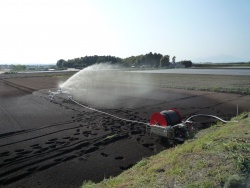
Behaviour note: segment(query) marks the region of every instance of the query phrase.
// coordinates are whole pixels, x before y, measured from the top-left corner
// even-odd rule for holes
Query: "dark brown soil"
[[[48,98],[48,89],[57,88],[59,84],[65,81],[65,77],[53,76],[46,76],[38,74],[0,75],[0,186],[7,187],[79,187],[84,180],[100,181],[111,176],[115,176],[132,166],[143,158],[156,154],[170,146],[166,140],[162,142],[159,137],[150,135],[144,124],[132,123],[116,119],[107,115],[86,109],[70,101],[64,95],[57,97],[52,103]],[[105,108],[97,108],[114,115],[124,118],[148,123],[152,113],[177,107],[184,120],[193,114],[202,113],[216,115],[227,120],[236,115],[236,108],[239,104],[239,113],[250,110],[249,102],[250,96],[242,95],[197,91],[191,91],[160,88],[156,88],[141,98],[126,94],[121,97],[115,109],[110,105]],[[195,119],[203,126],[215,121],[211,119]],[[132,108],[126,107],[128,103],[134,104]],[[85,105],[92,107],[91,103]]]

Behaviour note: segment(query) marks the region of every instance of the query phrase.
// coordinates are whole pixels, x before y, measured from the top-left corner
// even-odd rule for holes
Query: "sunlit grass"
[[[103,139],[105,140],[110,140],[118,136],[117,134],[113,134],[113,135],[108,136]]]

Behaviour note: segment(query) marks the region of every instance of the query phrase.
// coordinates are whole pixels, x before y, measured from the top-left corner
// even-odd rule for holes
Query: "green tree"
[[[94,64],[99,63],[110,62],[108,63],[115,64],[122,63],[122,59],[117,57],[111,56],[99,56],[96,55],[92,56],[87,56],[78,58],[70,59],[66,61],[62,59],[58,60],[56,65],[57,65],[58,68],[84,68],[90,66]]]
[[[160,62],[160,67],[168,67],[170,64],[170,60],[169,62],[170,56],[168,55],[164,55],[166,56],[161,57]]]
[[[11,65],[11,69],[15,71],[22,71],[26,70],[26,66],[24,65]]]
[[[186,67],[184,68],[192,67],[192,61],[190,60],[185,60],[183,61],[180,62]]]
[[[153,55],[151,51],[150,53],[146,54],[145,57],[145,61],[148,66],[153,67],[154,66]]]
[[[154,57],[153,55],[155,63],[155,67],[158,67],[156,68],[160,67],[160,60],[163,56],[160,54],[154,53]]]
[[[62,59],[61,59],[57,61],[56,66],[59,68],[63,68],[64,66],[64,64],[66,61]]]

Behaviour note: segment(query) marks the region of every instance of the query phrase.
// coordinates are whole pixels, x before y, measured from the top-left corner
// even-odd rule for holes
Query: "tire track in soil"
[[[14,88],[19,91],[22,91],[28,94],[32,94],[35,90],[33,89],[22,85],[16,84],[6,80],[7,79],[1,79],[1,83],[2,81],[3,83],[4,84],[10,87],[10,88]]]
[[[27,92],[26,92],[22,90],[20,90],[7,84],[6,83],[6,82],[1,79],[0,80],[0,86],[1,88],[0,93],[0,97],[7,98],[19,96],[27,95]]]
[[[133,137],[136,138],[137,142],[141,144],[145,147],[151,150],[154,150],[154,142],[148,143],[143,138],[146,134],[145,127],[134,123],[127,123],[110,117],[106,115],[101,115],[96,112],[89,112],[85,110],[77,110],[74,103],[69,102],[62,98],[60,98],[62,104],[55,102],[54,103],[68,109],[78,112],[76,120],[70,121],[71,122],[79,123],[79,125],[71,128],[47,133],[40,136],[22,140],[19,142],[11,143],[0,147],[5,147],[11,144],[20,144],[20,142],[28,142],[34,140],[53,134],[57,135],[57,133],[70,130],[75,132],[74,136],[64,137],[65,142],[60,138],[49,139],[47,142],[40,144],[36,144],[30,145],[31,150],[18,148],[14,151],[5,151],[0,153],[0,160],[4,159],[0,164],[0,185],[6,185],[24,178],[36,172],[45,170],[61,163],[78,158],[80,160],[87,160],[86,156],[90,153],[92,153],[104,148],[106,146],[120,140]],[[105,112],[114,114],[118,114],[127,119],[132,118],[141,121],[145,120],[136,115],[134,111],[130,110],[120,110],[122,109],[114,110],[104,109]],[[64,126],[66,124],[54,124],[35,129],[26,130],[26,132],[18,132],[7,135],[2,135],[6,138],[17,135],[22,135],[33,132],[48,129],[52,127],[60,125]],[[127,169],[134,164],[124,165],[121,162],[120,169],[123,170]],[[124,157],[122,156],[116,156],[114,159],[118,161],[123,161]],[[101,136],[97,133],[100,129],[106,133]],[[101,152],[102,157],[109,157],[109,155]],[[89,131],[81,130],[82,126],[90,130]],[[80,123],[84,121],[84,126]],[[79,135],[84,136],[84,138],[80,137]]]
[[[78,158],[80,162],[81,159],[87,160],[85,156],[101,149],[108,145],[123,139],[127,139],[136,136],[143,137],[145,134],[145,128],[134,123],[129,123],[127,124],[119,120],[115,120],[105,115],[99,115],[96,120],[96,113],[90,112],[77,114],[77,118],[71,122],[79,123],[79,125],[69,129],[76,132],[72,136],[61,138],[48,139],[46,143],[39,143],[30,145],[31,151],[30,149],[16,148],[15,151],[9,151],[7,150],[0,153],[0,185],[6,185],[16,181],[20,180],[37,172],[42,171],[64,162]],[[0,146],[1,148],[5,148],[11,144],[20,144],[20,142],[28,143],[43,137],[53,134],[57,135],[58,132],[68,131],[68,129],[63,129],[27,139],[24,139],[19,142],[14,142]],[[21,135],[25,135],[25,134],[45,129],[64,124],[54,124],[35,129],[27,130],[24,132],[19,132],[3,135],[5,139],[7,139],[12,136]],[[112,110],[128,118],[133,114],[134,116],[134,112],[127,110]],[[115,159],[122,161],[123,156],[120,156]],[[97,131],[104,132],[103,135]],[[121,167],[121,169],[125,169],[125,167]],[[141,118],[137,117],[138,121]]]

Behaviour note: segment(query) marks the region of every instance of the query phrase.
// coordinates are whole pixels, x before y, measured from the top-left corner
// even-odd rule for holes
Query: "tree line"
[[[117,57],[111,56],[99,56],[95,55],[93,56],[88,56],[77,58],[67,60],[67,61],[62,59],[58,60],[56,65],[57,65],[58,68],[85,68],[94,64],[99,63],[108,62],[112,64],[114,64],[121,63],[122,59]]]
[[[67,60],[67,61],[63,59],[58,60],[56,64],[59,69],[62,68],[85,68],[94,64],[103,63],[119,64],[120,65],[124,67],[151,68],[166,68],[171,66],[172,68],[175,63],[175,62],[170,63],[170,56],[168,55],[163,55],[159,53],[153,53],[151,52],[144,55],[133,56],[129,57],[123,59],[118,57],[112,56],[97,56],[99,55],[81,57]],[[191,67],[193,63],[189,60],[185,60],[183,61],[177,62],[179,63],[186,67]]]
[[[19,65],[13,65],[13,64],[9,66],[10,69],[16,71],[22,71],[26,70],[26,65],[22,65],[18,64]]]

